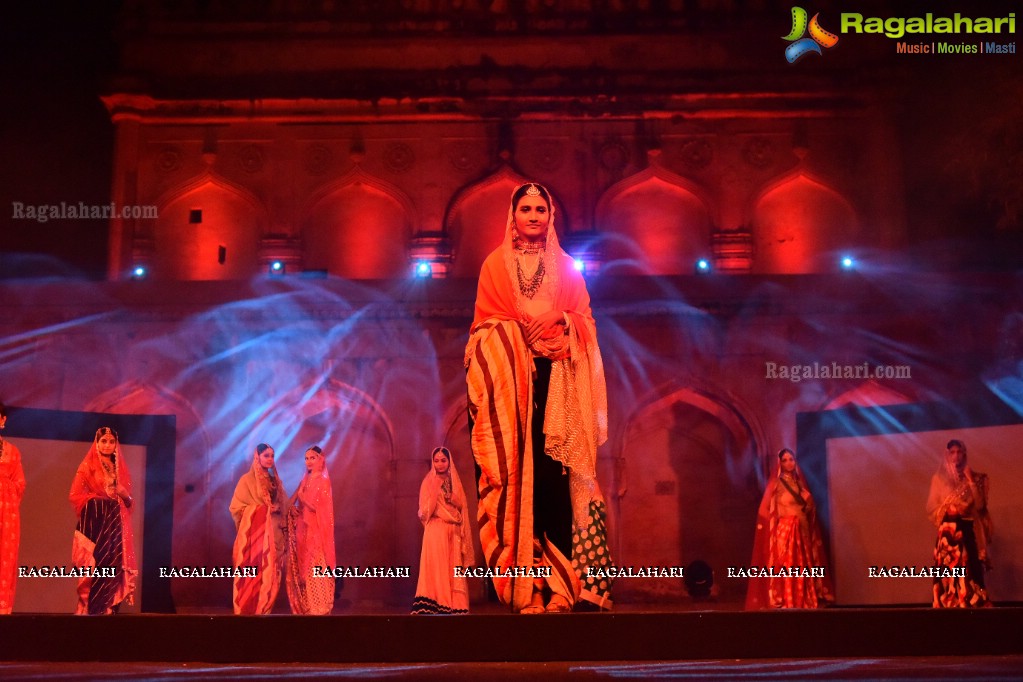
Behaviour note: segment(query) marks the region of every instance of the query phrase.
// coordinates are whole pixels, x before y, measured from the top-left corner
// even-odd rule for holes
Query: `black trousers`
[[[570,560],[572,551],[572,511],[568,474],[564,466],[545,453],[545,437],[543,429],[552,365],[552,361],[545,358],[534,358],[536,377],[534,384],[534,411],[532,420],[533,468],[534,477],[533,492],[534,536],[539,540],[545,535]]]

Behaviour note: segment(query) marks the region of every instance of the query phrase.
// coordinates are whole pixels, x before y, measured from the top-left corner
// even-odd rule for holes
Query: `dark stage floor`
[[[1009,656],[843,658],[702,660],[665,662],[635,661],[589,663],[571,662],[350,664],[296,664],[290,663],[237,665],[192,663],[0,663],[0,678],[7,680],[147,680],[171,682],[212,679],[260,681],[367,679],[430,680],[511,680],[540,679],[603,680],[626,679],[733,680],[789,681],[796,680],[938,680],[1015,681],[1023,679],[1023,655]],[[309,644],[315,647],[330,646],[322,641]]]
[[[627,678],[797,680],[1023,680],[1023,607],[1013,606],[978,610],[938,610],[918,608],[795,610],[760,612],[702,611],[535,615],[485,614],[445,617],[395,615],[306,617],[283,615],[256,617],[148,614],[90,618],[62,615],[17,615],[0,618],[0,678],[14,680],[152,679],[157,680],[237,679],[242,680],[372,678],[433,679]]]

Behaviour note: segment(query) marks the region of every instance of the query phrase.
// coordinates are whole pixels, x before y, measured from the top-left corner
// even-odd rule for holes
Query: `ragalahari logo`
[[[785,50],[786,59],[791,65],[810,52],[822,54],[821,47],[828,48],[834,47],[838,42],[838,36],[822,28],[819,23],[819,13],[814,15],[809,21],[807,11],[800,7],[792,7],[792,28],[790,33],[782,39],[792,42]],[[803,37],[808,32],[810,37]]]

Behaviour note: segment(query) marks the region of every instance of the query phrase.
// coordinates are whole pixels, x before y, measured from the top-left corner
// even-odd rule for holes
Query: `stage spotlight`
[[[710,597],[714,581],[714,575],[713,570],[709,564],[702,560],[695,560],[684,568],[684,576],[683,581],[688,594],[694,599],[701,599]]]
[[[841,268],[844,270],[853,270],[855,267],[855,261],[852,257],[848,256],[843,256],[840,262]]]
[[[145,279],[148,273],[147,268],[141,265],[139,265],[134,267],[132,271],[132,278],[138,280]]]
[[[432,269],[431,264],[427,261],[417,261],[415,268],[415,273],[416,277],[424,278],[432,276]]]
[[[577,258],[573,260],[573,264],[575,269],[580,272],[585,272],[585,261]]]
[[[709,260],[700,258],[702,259],[697,260],[695,264],[695,272],[698,274],[706,274],[711,272],[711,265]]]
[[[270,263],[269,268],[269,274],[272,276],[281,276],[285,274],[286,270],[285,264],[282,261],[276,260]]]

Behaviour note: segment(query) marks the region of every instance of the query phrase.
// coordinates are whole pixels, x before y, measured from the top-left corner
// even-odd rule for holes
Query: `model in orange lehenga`
[[[779,608],[817,608],[833,601],[830,572],[816,515],[816,509],[813,497],[797,464],[794,453],[786,448],[779,452],[775,472],[767,484],[758,512],[757,527],[751,564],[755,568],[789,572],[786,576],[750,577],[746,603],[746,609]],[[814,569],[824,575],[815,576],[805,574]]]

